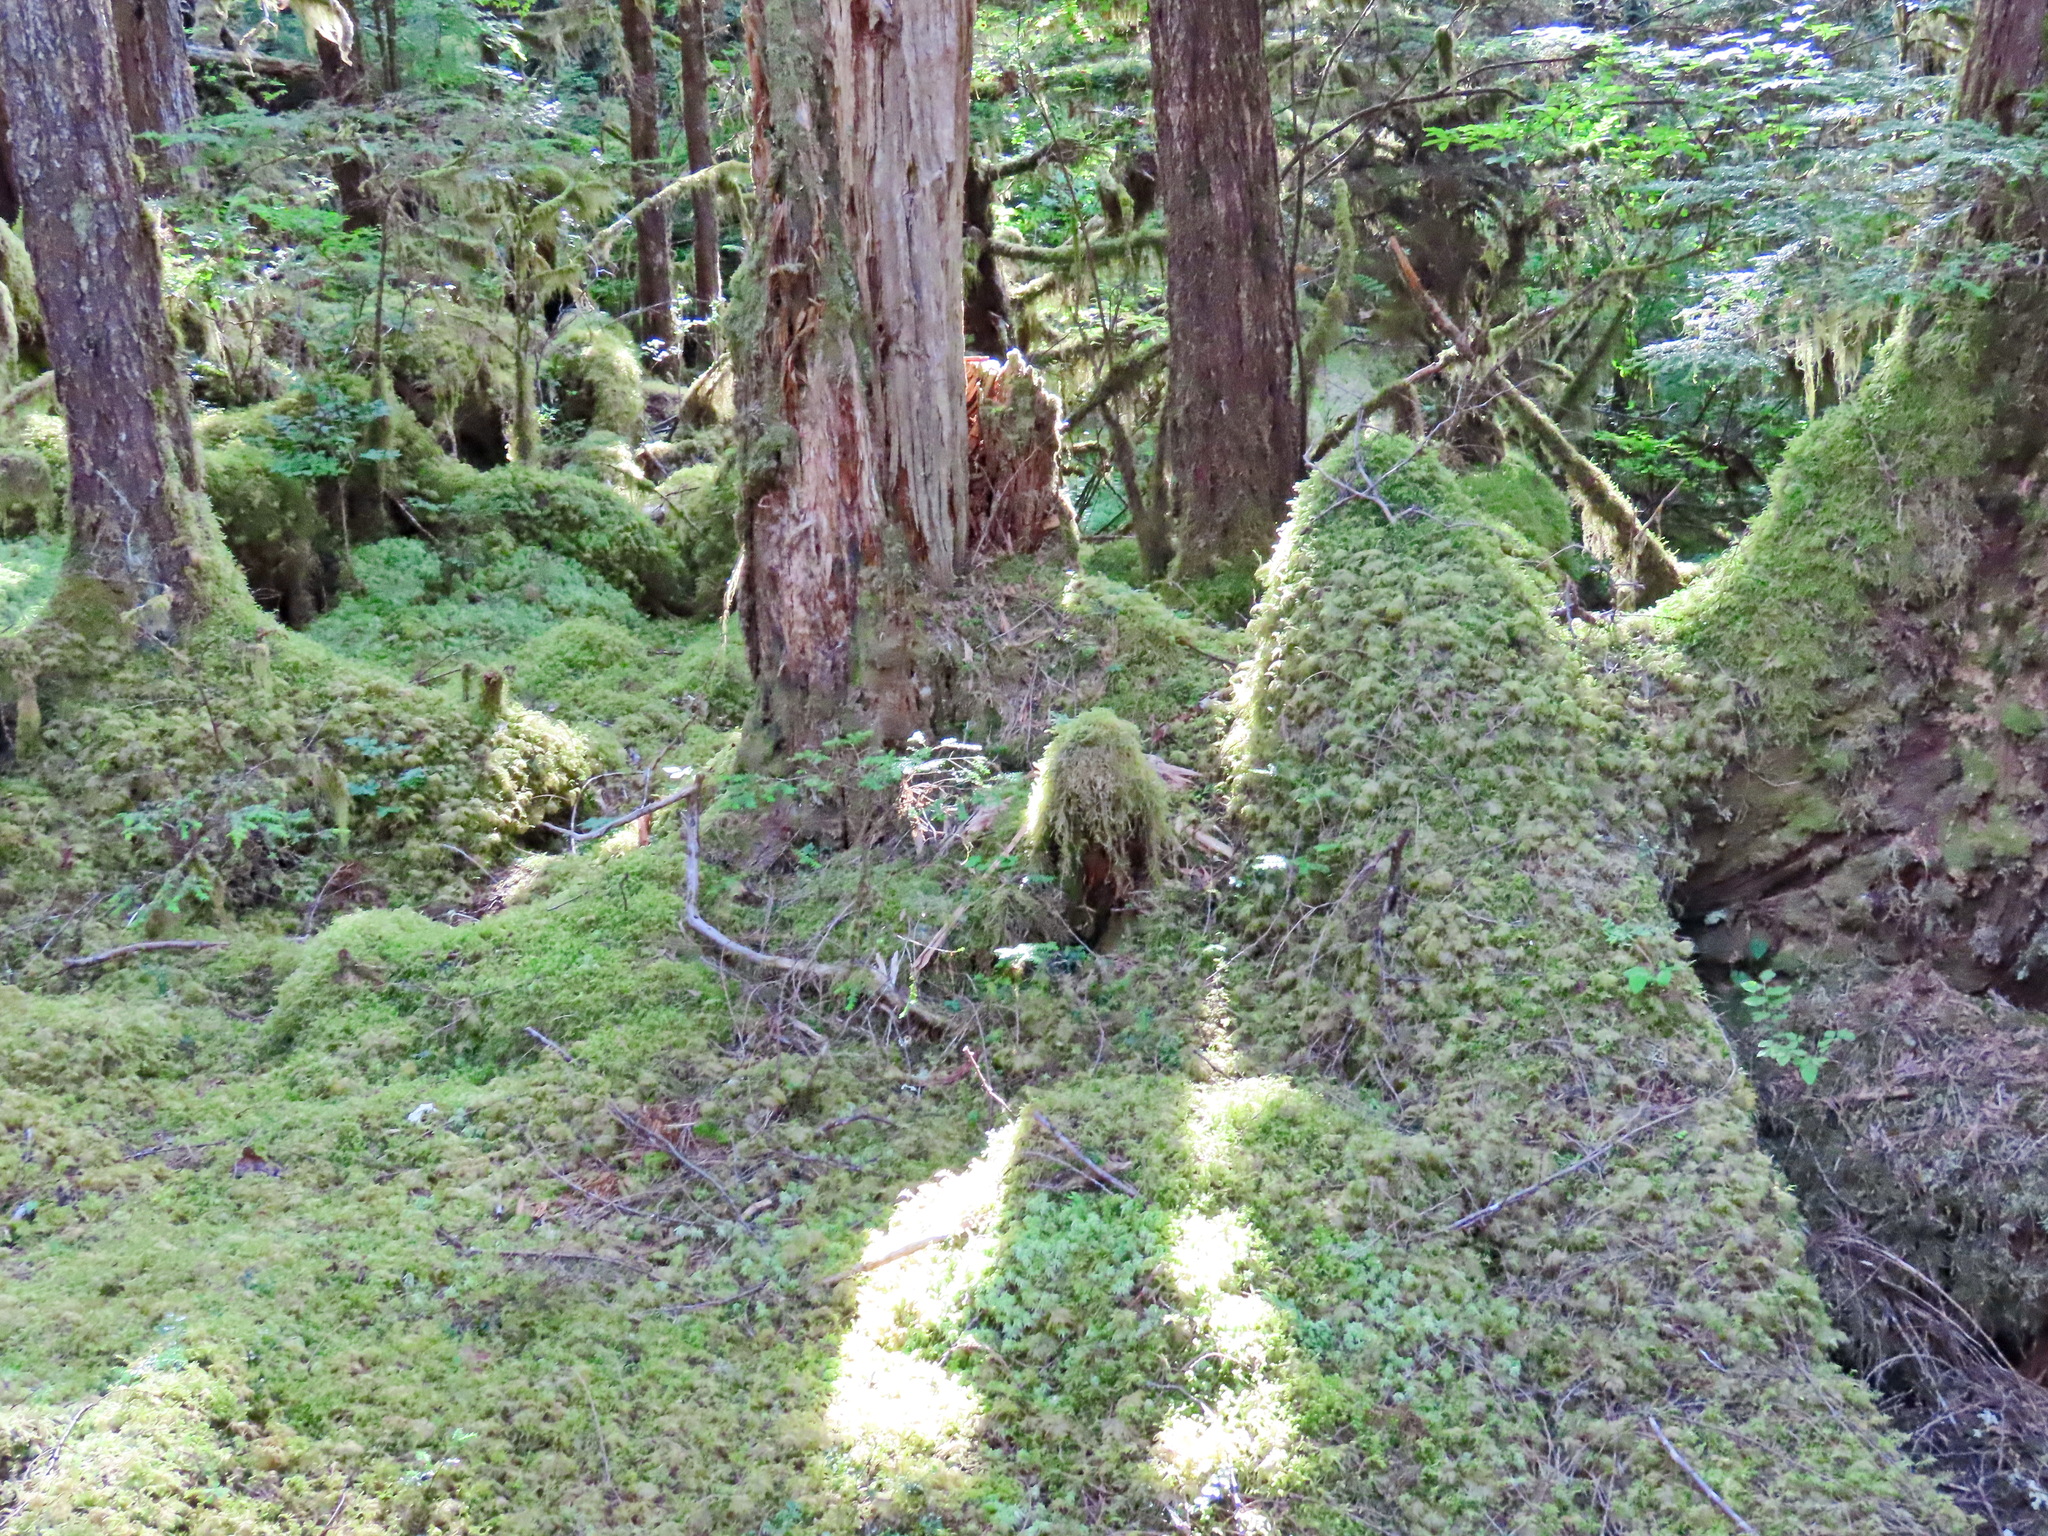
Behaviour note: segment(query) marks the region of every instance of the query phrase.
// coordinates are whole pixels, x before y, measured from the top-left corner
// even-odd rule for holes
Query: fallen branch
[[[1142,1202],[1144,1197],[1132,1186],[1100,1166],[1054,1125],[1043,1112],[1034,1110],[1033,1117],[1037,1124],[1045,1130],[1068,1152],[1103,1186]]]
[[[227,941],[177,940],[160,940],[135,943],[118,947],[87,956],[63,959],[62,964],[65,969],[82,969],[149,952],[172,951],[201,951],[228,947]]]
[[[1629,588],[1633,606],[1647,606],[1676,591],[1686,577],[1678,562],[1608,475],[1585,456],[1540,406],[1509,379],[1500,363],[1490,359],[1465,331],[1458,327],[1422,282],[1399,239],[1389,237],[1388,246],[1405,286],[1462,358],[1484,369],[1511,408],[1558,462],[1589,525],[1589,541],[1616,567],[1616,589]]]
[[[0,395],[0,415],[10,414],[33,398],[54,386],[55,376],[54,371],[46,371]]]
[[[577,1065],[573,1057],[566,1049],[532,1026],[525,1026],[525,1032],[544,1047],[571,1066]]]
[[[1023,263],[1062,268],[1071,267],[1087,261],[1135,255],[1145,251],[1165,249],[1166,236],[1164,229],[1148,229],[1101,241],[1083,240],[1059,246],[1037,246],[993,239],[986,242],[986,249],[1001,258]]]
[[[629,1130],[651,1142],[655,1148],[668,1154],[684,1169],[712,1186],[738,1215],[742,1210],[741,1204],[728,1187],[707,1169],[690,1158],[673,1139],[614,1104],[609,1108],[615,1119]]]
[[[1141,381],[1168,357],[1169,343],[1164,337],[1140,347],[1107,371],[1098,385],[1067,418],[1065,430],[1070,431],[1103,406]]]
[[[861,1276],[935,1245],[969,1235],[968,1229],[957,1229],[949,1231],[926,1235],[870,1260],[865,1261],[849,1269],[824,1278],[814,1283],[818,1288],[827,1289],[846,1280]]]
[[[582,843],[606,836],[624,826],[643,817],[647,817],[680,803],[697,792],[694,783],[691,788],[588,825],[587,829],[578,829],[573,824],[566,828],[543,822],[542,826],[568,839],[573,853]]]
[[[1348,439],[1361,423],[1389,405],[1404,391],[1435,376],[1457,358],[1455,347],[1447,349],[1431,362],[1381,389],[1329,429],[1309,456],[1309,463],[1319,463]]]
[[[569,1264],[586,1263],[614,1267],[645,1276],[654,1275],[653,1267],[639,1260],[622,1257],[579,1252],[504,1249],[496,1251],[499,1257],[512,1260]]]
[[[683,816],[686,848],[685,903],[682,925],[726,954],[754,966],[813,981],[826,986],[854,986],[873,993],[898,1013],[908,1015],[933,1028],[945,1029],[949,1022],[920,1005],[877,975],[872,968],[849,962],[827,962],[776,955],[757,950],[728,936],[702,917],[698,904],[700,883],[699,813],[694,803],[687,807]]]
[[[1599,1161],[1638,1136],[1689,1113],[1697,1107],[1697,1103],[1688,1103],[1636,1126],[1543,1178],[1498,1199],[1451,1224],[1427,1235],[1431,1238],[1445,1236],[1481,1225],[1503,1212]]]
[[[1733,1523],[1746,1536],[1756,1536],[1755,1529],[1729,1505],[1700,1472],[1695,1469],[1678,1451],[1655,1418],[1650,1417],[1648,1423],[1659,1443],[1672,1460],[1715,1507]]]
[[[276,79],[316,87],[321,83],[320,67],[312,62],[188,43],[187,48],[188,57],[195,64],[213,64]]]

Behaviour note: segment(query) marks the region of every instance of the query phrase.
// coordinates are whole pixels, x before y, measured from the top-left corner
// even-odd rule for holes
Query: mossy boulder
[[[1135,726],[1108,709],[1095,707],[1057,728],[1040,763],[1026,815],[1024,834],[1045,869],[1060,876],[1072,903],[1092,914],[1097,931],[1111,910],[1155,875],[1167,841],[1167,795],[1162,781],[1148,761]]]
[[[542,376],[553,383],[559,396],[558,419],[583,425],[589,432],[608,435],[633,446],[639,442],[647,402],[640,349],[624,326],[599,312],[584,311],[567,320],[548,345],[542,363]]]
[[[513,465],[490,470],[448,505],[448,522],[459,538],[480,539],[500,532],[512,541],[545,549],[577,561],[628,596],[643,613],[683,615],[691,611],[693,584],[673,540],[644,513],[616,491],[586,476]]]

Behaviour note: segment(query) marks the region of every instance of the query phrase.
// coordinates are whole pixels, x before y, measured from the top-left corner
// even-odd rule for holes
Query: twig
[[[1481,1225],[1511,1207],[1599,1161],[1629,1141],[1663,1124],[1687,1114],[1698,1107],[1696,1102],[1689,1103],[1642,1123],[1594,1149],[1590,1152],[1539,1180],[1498,1199],[1451,1224],[1428,1234],[1429,1238],[1445,1236]]]
[[[1069,414],[1064,430],[1071,431],[1120,393],[1134,386],[1166,359],[1169,344],[1163,339],[1141,346],[1124,359],[1106,371],[1097,387]]]
[[[964,1053],[977,1079],[987,1096],[1006,1115],[1011,1114],[1011,1107],[994,1088],[986,1075],[972,1047],[966,1047]]]
[[[741,1204],[728,1187],[709,1171],[687,1156],[673,1139],[614,1104],[610,1107],[612,1115],[625,1127],[650,1141],[659,1149],[674,1158],[680,1166],[716,1189],[737,1214],[742,1210]]]
[[[337,1501],[336,1505],[316,1536],[325,1536],[334,1526],[346,1506],[350,1492],[345,1488]]]
[[[1132,1186],[1100,1166],[1054,1125],[1043,1112],[1034,1110],[1033,1117],[1037,1124],[1043,1128],[1101,1184],[1131,1198],[1143,1201],[1143,1196]]]
[[[525,1032],[544,1047],[558,1056],[566,1063],[572,1066],[577,1065],[573,1057],[566,1049],[532,1026],[525,1026]]]
[[[1715,1507],[1733,1523],[1746,1536],[1757,1536],[1754,1527],[1736,1512],[1699,1472],[1680,1454],[1654,1417],[1649,1417],[1648,1423],[1659,1443],[1672,1460]]]
[[[606,1487],[613,1486],[612,1473],[601,1418],[595,1403],[587,1377],[579,1376],[579,1384],[583,1387],[592,1417],[604,1472]]]
[[[79,969],[95,966],[147,952],[170,951],[195,951],[228,948],[226,941],[176,940],[160,940],[141,942],[118,947],[87,956],[66,958],[61,962],[65,969]]]
[[[572,826],[568,828],[553,828],[569,839],[572,851],[583,842],[606,836],[622,826],[680,803],[697,792],[694,783],[690,788],[656,801],[648,802],[633,810],[588,824],[588,830],[579,830]]]
[[[698,904],[700,882],[699,815],[694,803],[687,808],[683,817],[686,849],[685,908],[681,924],[732,957],[759,967],[809,979],[827,986],[856,985],[873,992],[899,1014],[906,1014],[935,1029],[945,1029],[948,1022],[881,979],[872,969],[852,963],[832,963],[764,953],[731,938],[702,917]]]
[[[932,1246],[969,1235],[968,1229],[955,1229],[921,1237],[877,1257],[863,1262],[852,1268],[814,1282],[818,1288],[829,1288],[846,1280],[859,1277]]]

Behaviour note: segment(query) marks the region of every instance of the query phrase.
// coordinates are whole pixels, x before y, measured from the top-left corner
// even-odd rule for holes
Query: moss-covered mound
[[[1262,1230],[1280,1275],[1315,1274],[1317,1283],[1281,1292],[1314,1338],[1329,1340],[1288,1387],[1321,1495],[1386,1528],[1668,1531],[1717,1519],[1654,1429],[1760,1531],[1958,1530],[1956,1513],[1907,1469],[1864,1390],[1825,1361],[1832,1332],[1801,1258],[1790,1198],[1755,1142],[1742,1072],[1701,999],[1662,905],[1658,857],[1670,830],[1648,817],[1699,743],[1649,710],[1658,686],[1603,648],[1580,656],[1544,615],[1545,595],[1432,459],[1396,439],[1369,449],[1376,499],[1311,485],[1286,532],[1257,618],[1232,749],[1237,795],[1265,894],[1249,904],[1270,935],[1224,977],[1250,1049],[1273,1060],[1329,1063],[1362,1090],[1339,1117],[1352,1128],[1295,1164],[1324,1202]]]
[[[536,824],[562,814],[601,760],[581,736],[538,713],[515,707],[491,715],[452,684],[420,688],[381,668],[358,664],[253,616],[218,618],[179,649],[137,650],[117,639],[70,667],[50,664],[77,642],[24,643],[0,663],[1,695],[12,703],[35,660],[40,732],[0,762],[0,962],[11,971],[76,951],[223,922],[238,911],[303,910],[344,869],[342,905],[390,894],[433,895],[462,890],[475,869],[509,859]]]
[[[511,465],[490,471],[448,505],[448,520],[461,538],[481,538],[501,529],[514,542],[545,549],[578,562],[627,595],[641,611],[655,615],[690,614],[698,587],[671,537],[618,492],[589,476]]]

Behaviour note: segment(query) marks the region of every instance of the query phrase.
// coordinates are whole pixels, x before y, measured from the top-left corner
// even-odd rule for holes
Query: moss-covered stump
[[[1286,1275],[1337,1262],[1341,1273],[1285,1299],[1338,1341],[1296,1387],[1327,1500],[1384,1529],[1662,1532],[1712,1526],[1718,1517],[1651,1425],[1761,1533],[1963,1530],[1957,1512],[1907,1467],[1865,1390],[1826,1361],[1834,1335],[1801,1257],[1790,1197],[1755,1144],[1748,1089],[1694,983],[1660,897],[1677,775],[1697,743],[1640,709],[1658,686],[1602,645],[1581,654],[1545,615],[1545,596],[1448,474],[1407,443],[1373,444],[1350,473],[1305,489],[1253,627],[1259,653],[1242,677],[1234,782],[1266,893],[1248,904],[1269,937],[1224,977],[1250,1053],[1338,1066],[1365,1091],[1347,1118],[1385,1150],[1371,1173],[1331,1160],[1324,1231],[1275,1230],[1276,1267]]]
[[[1167,793],[1158,774],[1147,761],[1137,729],[1110,709],[1096,707],[1058,727],[1040,763],[1023,831],[1044,868],[1060,877],[1074,912],[1071,923],[1084,938],[1099,939],[1117,905],[1150,879],[1164,851],[1167,838]]]

